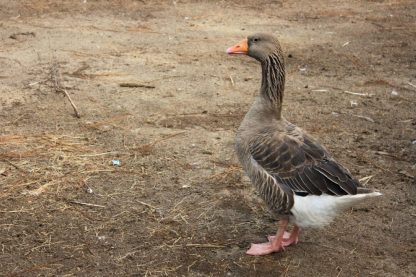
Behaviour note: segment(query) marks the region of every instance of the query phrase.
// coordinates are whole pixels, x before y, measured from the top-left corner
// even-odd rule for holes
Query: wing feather
[[[301,195],[309,194],[316,195],[320,195],[324,193],[332,195],[336,195],[357,194],[358,181],[351,176],[350,172],[334,160],[325,149],[313,138],[297,129],[292,128],[287,132],[273,132],[269,129],[259,133],[258,137],[252,140],[249,146],[250,153],[255,161],[274,178],[280,186],[291,189],[292,191]]]

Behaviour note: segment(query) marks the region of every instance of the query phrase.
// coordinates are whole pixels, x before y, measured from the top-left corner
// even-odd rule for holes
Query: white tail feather
[[[294,195],[294,205],[291,210],[292,215],[291,220],[292,222],[300,227],[322,227],[330,223],[335,217],[338,214],[344,210],[369,198],[383,195],[379,192],[373,192],[369,193],[352,195],[335,196],[324,194],[319,196],[315,195],[303,196],[305,197]]]

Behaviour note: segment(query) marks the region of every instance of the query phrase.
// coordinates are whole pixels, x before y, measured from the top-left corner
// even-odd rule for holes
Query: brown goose
[[[258,244],[253,244],[246,254],[253,255],[264,255],[274,252],[280,252],[284,247],[297,243],[300,229],[306,227],[321,227],[330,223],[338,213],[368,198],[382,195],[379,192],[361,187],[359,182],[351,175],[349,171],[336,161],[332,157],[325,148],[303,130],[284,119],[281,114],[285,79],[285,72],[283,54],[278,40],[273,36],[266,34],[255,34],[242,41],[238,44],[227,49],[227,54],[245,54],[259,61],[262,69],[262,79],[260,93],[244,118],[238,130],[236,138],[236,151],[240,162],[261,196],[272,211],[280,216],[277,235],[268,237],[269,242]],[[285,231],[289,222],[295,225],[291,233]]]

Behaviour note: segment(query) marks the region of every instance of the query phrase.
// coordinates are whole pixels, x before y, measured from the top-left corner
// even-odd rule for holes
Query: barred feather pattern
[[[279,47],[275,53],[273,53],[261,62],[262,66],[262,78],[261,93],[263,97],[270,101],[275,108],[279,110],[279,117],[281,110],[281,106],[283,99],[284,94],[285,78],[285,68],[284,63],[283,56]]]
[[[256,161],[250,153],[249,145],[242,141],[237,136],[236,147],[236,152],[242,166],[261,197],[265,202],[270,210],[274,213],[284,215],[288,215],[293,204],[293,193],[290,189],[286,189],[282,187],[276,182],[276,178],[273,176]]]

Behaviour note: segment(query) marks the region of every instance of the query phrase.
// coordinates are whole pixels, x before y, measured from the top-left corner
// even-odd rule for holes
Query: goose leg
[[[299,237],[300,229],[299,227],[295,225],[291,233],[290,234],[289,238],[283,240],[283,246],[289,246],[293,244],[296,245],[298,243]]]
[[[291,234],[290,232],[285,231],[283,235],[283,239],[284,241],[290,238]],[[276,237],[276,235],[268,235],[267,238],[269,242],[272,242]]]
[[[255,244],[251,244],[251,245],[250,249],[245,254],[258,256],[265,255],[275,252],[279,252],[283,250],[284,250],[284,240],[285,230],[288,224],[288,220],[287,219],[283,219],[279,221],[279,226],[276,235],[273,240],[265,243]]]
[[[289,246],[293,244],[297,245],[299,238],[300,229],[299,227],[295,225],[292,231],[293,232],[284,232],[283,239],[283,243],[282,243],[284,247]],[[270,242],[272,242],[275,238],[277,236],[268,236],[269,243]]]

